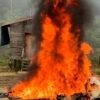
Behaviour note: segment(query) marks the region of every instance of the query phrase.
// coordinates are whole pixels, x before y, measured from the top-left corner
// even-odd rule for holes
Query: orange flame
[[[10,96],[24,98],[22,99],[41,98],[55,98],[57,94],[61,93],[66,95],[69,96],[75,93],[84,92],[86,92],[85,87],[85,85],[87,81],[91,74],[90,68],[91,64],[87,56],[92,49],[89,45],[80,40],[81,36],[81,29],[78,23],[72,23],[72,18],[70,12],[66,13],[66,8],[65,10],[63,6],[60,10],[58,7],[58,3],[63,1],[61,0],[53,0],[54,3],[53,8],[54,6],[53,13],[56,14],[56,19],[54,15],[54,19],[54,20],[46,13],[42,13],[42,15],[41,17],[43,18],[42,25],[43,32],[42,33],[42,37],[43,39],[41,43],[41,49],[39,52],[37,59],[37,63],[39,67],[39,68],[38,72],[36,76],[31,77],[31,80],[21,82],[15,86],[12,90],[13,91],[10,95]],[[66,2],[65,6],[67,7],[70,5],[78,6],[78,0],[65,0]],[[48,1],[50,0],[45,0],[45,6]],[[74,25],[74,31],[70,31],[73,27]],[[55,21],[54,21],[55,20],[59,23],[55,23]]]

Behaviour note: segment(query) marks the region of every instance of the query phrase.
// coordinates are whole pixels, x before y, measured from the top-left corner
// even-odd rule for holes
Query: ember
[[[56,100],[68,100],[66,96],[64,95],[57,95],[57,96]]]
[[[41,48],[38,54],[36,61],[39,68],[36,74],[31,75],[27,81],[27,79],[21,82],[15,86],[11,91],[15,91],[10,94],[11,97],[19,97],[23,99],[40,98],[51,98],[51,100],[56,97],[56,95],[60,93],[65,95],[69,97],[70,96],[77,93],[86,93],[85,86],[86,83],[91,74],[90,68],[91,64],[87,56],[92,49],[89,45],[83,42],[83,26],[84,10],[81,3],[81,0],[42,0],[43,8],[43,9],[40,14],[41,18],[41,26],[42,30],[41,43]],[[82,95],[83,98],[89,98],[86,96]],[[78,100],[82,100],[84,99],[80,99]],[[60,96],[58,99],[59,100]]]
[[[79,93],[78,94],[74,94],[72,97],[72,100],[90,100],[90,98],[87,94]]]

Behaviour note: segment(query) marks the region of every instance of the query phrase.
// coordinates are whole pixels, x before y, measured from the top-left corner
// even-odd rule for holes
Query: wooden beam
[[[11,21],[3,23],[1,23],[1,26],[5,26],[10,25],[16,23],[25,21],[33,19],[33,16],[29,16],[29,17],[18,19]]]

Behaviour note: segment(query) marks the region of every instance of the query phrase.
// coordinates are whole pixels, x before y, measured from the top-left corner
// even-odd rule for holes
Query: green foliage
[[[100,75],[100,71],[97,71],[96,74],[99,75]]]
[[[8,60],[1,60],[0,58],[0,67],[3,66],[8,66]]]
[[[97,66],[99,62],[97,57],[92,57],[94,58],[91,58],[92,65],[93,67]]]
[[[93,58],[91,58],[94,66],[97,62],[97,60],[96,60],[100,55],[100,15],[96,15],[94,19],[92,25],[91,23],[91,27],[86,28],[85,31],[85,38],[86,42],[90,44],[90,47],[91,45],[94,51],[94,53],[93,56],[94,54]],[[94,58],[95,57],[97,58]]]
[[[0,66],[7,66],[8,64],[9,55],[7,54],[2,54],[4,55],[0,55]],[[1,50],[0,49],[0,51],[1,51]]]
[[[0,66],[8,66],[9,54],[9,45],[2,47],[0,47]]]

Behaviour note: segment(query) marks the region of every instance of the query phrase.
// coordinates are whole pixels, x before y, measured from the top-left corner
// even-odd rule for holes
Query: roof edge
[[[24,21],[33,19],[33,16],[29,16],[29,17],[22,18],[10,21],[9,22],[1,23],[0,27],[1,25],[1,27],[4,26],[10,25],[15,23],[22,22]]]

